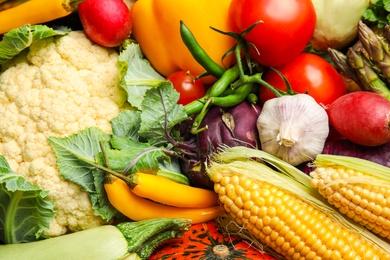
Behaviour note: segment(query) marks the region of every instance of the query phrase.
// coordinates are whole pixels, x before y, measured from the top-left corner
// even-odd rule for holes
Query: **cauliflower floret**
[[[94,215],[89,196],[86,192],[82,191],[80,187],[68,181],[61,179],[56,164],[56,157],[47,140],[48,136],[65,137],[91,126],[96,126],[106,132],[111,134],[110,120],[116,116],[124,107],[126,103],[126,93],[119,87],[119,76],[116,64],[118,56],[116,51],[93,44],[82,31],[74,31],[63,37],[53,37],[41,40],[31,46],[29,52],[23,57],[18,57],[16,62],[0,75],[0,152],[7,160],[14,171],[19,173],[34,184],[42,189],[50,192],[49,198],[55,203],[56,216],[46,234],[50,236],[58,236],[68,232],[72,232],[104,224],[104,219]]]

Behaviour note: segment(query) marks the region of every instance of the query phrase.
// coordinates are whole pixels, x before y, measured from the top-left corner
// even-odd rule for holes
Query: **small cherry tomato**
[[[255,46],[257,51],[253,48],[250,49],[252,58],[262,65],[269,66],[279,66],[286,63],[300,54],[309,42],[314,32],[316,23],[316,15],[314,7],[311,0],[232,0],[229,9],[229,16],[232,20],[231,21],[238,32],[245,30],[255,23],[261,20],[261,23],[254,27],[245,37],[247,41]]]
[[[306,53],[302,53],[292,61],[284,65],[274,68],[277,70],[286,78],[295,92],[306,93],[313,97],[318,103],[326,106],[329,105],[339,97],[347,93],[347,88],[340,74],[324,59],[318,55]],[[265,74],[263,78],[269,84],[278,89],[285,91],[286,89],[286,85],[282,77],[272,70],[268,70]],[[263,86],[261,86],[259,92],[259,97],[262,104],[269,99],[276,97],[270,90]]]
[[[178,104],[185,105],[193,101],[202,97],[205,93],[205,87],[203,83],[200,79],[197,79],[188,72],[186,71],[177,71],[168,76],[167,80],[171,81],[174,87],[180,94],[180,98]]]

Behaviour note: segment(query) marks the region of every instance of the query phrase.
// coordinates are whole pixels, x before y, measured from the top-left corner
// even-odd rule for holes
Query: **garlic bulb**
[[[284,96],[271,99],[265,102],[262,111],[257,120],[257,126],[262,150],[279,158],[295,166],[301,163],[314,159],[316,155],[322,152],[325,141],[329,133],[328,117],[325,109],[321,106],[310,96],[306,94],[297,94],[290,96]]]

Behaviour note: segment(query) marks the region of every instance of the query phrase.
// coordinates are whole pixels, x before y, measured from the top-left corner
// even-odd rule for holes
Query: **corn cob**
[[[317,199],[318,195],[312,188],[308,187],[308,176],[303,173],[297,177],[292,178],[291,172],[299,172],[298,170],[285,164],[278,159],[258,150],[240,147],[235,147],[220,153],[208,169],[209,176],[214,183],[214,188],[224,209],[233,221],[248,232],[259,241],[271,248],[287,259],[390,259],[389,245],[382,240],[374,236],[362,227],[348,221],[332,208],[326,205]],[[254,161],[253,158],[271,161],[272,165],[280,169],[283,173],[274,170],[264,164]]]
[[[360,159],[352,158],[342,156],[320,155],[316,159],[316,169],[309,174],[312,178],[311,185],[319,190],[324,197],[341,212],[380,236],[390,239],[390,169],[380,165]]]

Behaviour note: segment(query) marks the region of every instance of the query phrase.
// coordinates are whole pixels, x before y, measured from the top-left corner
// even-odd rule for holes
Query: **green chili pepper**
[[[184,23],[183,21],[180,21],[180,33],[182,40],[196,61],[211,75],[217,78],[221,77],[225,71],[225,69],[220,66],[210,58],[210,57],[199,44],[192,33],[189,29]]]
[[[257,104],[259,102],[259,98],[258,95],[252,92],[253,93],[249,93],[246,98],[247,101],[251,104]]]
[[[210,95],[211,97],[215,97],[219,96],[236,80],[237,80],[240,75],[240,71],[238,66],[236,63],[236,65],[232,67],[225,71],[225,73],[211,86]]]
[[[245,84],[234,90],[235,91],[231,94],[223,97],[211,97],[212,101],[210,102],[214,105],[216,105],[222,107],[231,107],[237,105],[245,100],[250,93],[252,92],[253,84]]]

